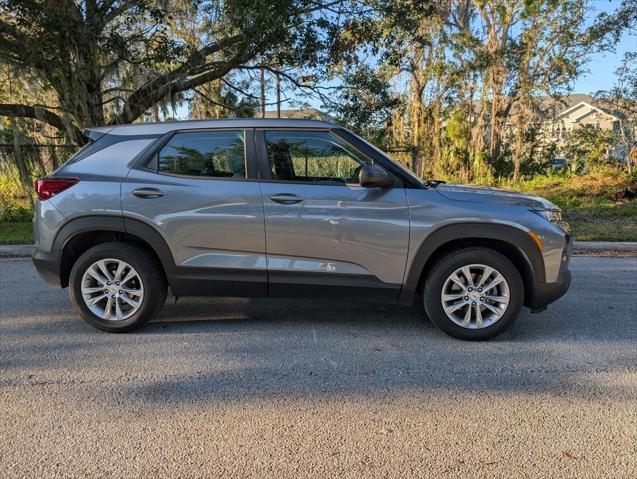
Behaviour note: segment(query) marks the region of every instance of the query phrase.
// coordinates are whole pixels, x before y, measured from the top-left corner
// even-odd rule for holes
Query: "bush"
[[[32,220],[33,216],[33,211],[30,205],[22,205],[15,202],[11,202],[5,203],[5,199],[0,199],[0,222],[27,222]]]
[[[29,222],[33,217],[33,212],[29,198],[28,193],[25,193],[17,178],[14,174],[5,173],[0,175],[0,222]]]

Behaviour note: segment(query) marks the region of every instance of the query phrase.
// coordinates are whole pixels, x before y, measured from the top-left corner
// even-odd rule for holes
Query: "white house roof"
[[[581,108],[585,108],[584,112],[578,116],[575,117],[575,120],[579,120],[584,117],[590,114],[591,110],[613,118],[615,120],[619,120],[619,118],[611,113],[600,108],[585,101],[582,101],[574,105],[559,113],[558,118],[562,117],[567,116],[572,112],[574,112]]]

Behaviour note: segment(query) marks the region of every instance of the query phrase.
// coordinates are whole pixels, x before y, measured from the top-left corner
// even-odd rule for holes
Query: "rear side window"
[[[370,161],[352,151],[348,145],[339,138],[326,131],[265,131],[265,138],[268,157],[272,178],[276,180],[330,183],[357,183],[359,170]]]
[[[227,131],[217,131],[185,132],[175,134],[159,152],[152,166],[156,166],[159,172],[182,175],[201,177],[234,178],[245,178],[246,172],[245,136],[243,130]]]

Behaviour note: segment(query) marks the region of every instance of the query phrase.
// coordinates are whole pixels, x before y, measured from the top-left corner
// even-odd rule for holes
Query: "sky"
[[[600,90],[607,90],[611,88],[615,81],[615,71],[621,64],[624,54],[629,51],[637,51],[637,35],[625,32],[614,53],[606,53],[593,56],[588,67],[589,72],[578,79],[574,82],[573,93],[594,93]],[[596,7],[599,12],[605,11],[610,13],[616,9],[621,2],[618,0],[593,0]]]

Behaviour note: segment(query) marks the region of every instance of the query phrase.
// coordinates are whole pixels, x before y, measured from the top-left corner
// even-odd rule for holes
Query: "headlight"
[[[541,216],[548,221],[554,223],[562,221],[562,211],[559,209],[533,209],[532,212]]]

